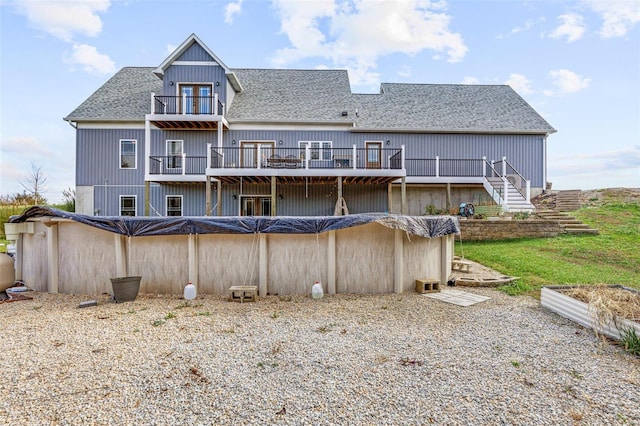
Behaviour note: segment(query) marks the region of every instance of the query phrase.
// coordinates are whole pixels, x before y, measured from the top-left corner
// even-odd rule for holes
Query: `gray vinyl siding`
[[[212,66],[172,65],[164,72],[163,85],[164,94],[170,96],[178,96],[179,83],[208,83],[212,84],[213,92],[218,93],[220,101],[225,103],[226,89],[226,77],[224,69],[218,65]],[[215,85],[217,81],[221,84],[219,86]]]
[[[176,61],[203,61],[205,62],[214,61],[214,58],[209,55],[206,51],[201,45],[197,43],[193,43],[185,52],[176,59]]]
[[[77,129],[76,156],[76,185],[80,186],[109,184],[114,185],[135,185],[144,183],[144,175],[145,155],[144,148],[145,142],[143,129]],[[120,169],[120,139],[137,139],[137,169]]]
[[[166,216],[166,197],[170,195],[182,195],[182,210],[184,216],[205,216],[205,195],[203,183],[195,184],[178,185],[174,184],[168,185],[163,185],[152,183],[150,187],[150,216]],[[144,185],[98,185],[94,187],[94,210],[98,215],[111,216],[116,216],[120,215],[120,196],[125,195],[136,196],[136,214],[141,216],[144,215]]]

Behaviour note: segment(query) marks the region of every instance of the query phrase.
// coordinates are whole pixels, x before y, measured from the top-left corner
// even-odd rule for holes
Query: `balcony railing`
[[[152,93],[152,100],[151,104],[152,110],[152,114],[161,115],[224,115],[224,104],[218,98],[217,94],[210,96],[174,96],[156,95]]]
[[[185,153],[180,155],[166,156],[150,156],[150,174],[155,175],[204,175],[206,170],[207,160],[207,156],[187,156]]]
[[[278,148],[268,145],[250,145],[252,146],[215,148],[210,148],[210,167],[218,169],[261,169],[266,168],[303,169],[367,169],[398,170],[403,169],[403,148],[393,148],[338,148],[316,147],[292,148]]]
[[[424,159],[406,158],[407,176],[422,177],[484,177],[485,170],[483,165],[484,159],[441,159],[438,156],[434,159]]]

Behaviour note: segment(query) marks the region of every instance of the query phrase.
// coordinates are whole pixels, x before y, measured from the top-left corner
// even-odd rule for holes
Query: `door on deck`
[[[259,160],[262,168],[267,164],[267,159],[271,158],[274,152],[274,142],[270,141],[269,142],[257,141],[241,141],[240,163],[242,168],[256,168]],[[260,158],[258,158],[258,146],[260,146]]]
[[[195,84],[182,84],[180,87],[180,92],[182,99],[186,99],[183,109],[184,113],[189,114],[211,114],[213,110],[212,107],[212,89],[211,85]]]
[[[241,216],[271,216],[271,196],[241,196]]]
[[[382,160],[381,162],[382,154],[381,152],[382,148],[382,142],[366,142],[366,159],[367,157],[366,166],[367,169],[380,169],[382,165]]]

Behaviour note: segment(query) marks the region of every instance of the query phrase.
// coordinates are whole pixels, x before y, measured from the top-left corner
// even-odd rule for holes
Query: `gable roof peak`
[[[227,74],[231,73],[230,69],[209,49],[195,33],[192,33],[189,37],[176,48],[153,72],[161,78],[162,78],[166,69],[194,44],[196,43],[210,55],[213,59],[216,62],[224,69]]]

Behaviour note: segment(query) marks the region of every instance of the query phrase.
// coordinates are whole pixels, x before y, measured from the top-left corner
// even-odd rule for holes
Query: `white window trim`
[[[137,169],[137,165],[138,161],[137,159],[138,155],[138,143],[137,139],[120,139],[119,142],[119,158],[118,156],[119,164],[119,169],[124,170],[133,170]],[[122,167],[122,143],[125,142],[133,142],[135,148],[134,155],[134,167]]]
[[[120,216],[123,216],[122,211],[123,213],[122,202],[123,198],[133,198],[134,202],[134,208],[133,206],[134,216],[137,216],[137,207],[138,205],[137,200],[137,196],[135,195],[120,195],[119,198],[119,210]]]
[[[184,212],[183,195],[166,195],[165,198],[165,216],[169,217],[169,209],[168,202],[169,198],[179,198],[180,200],[180,215],[178,216],[184,216]]]
[[[165,143],[165,149],[167,160],[166,168],[169,169],[181,169],[185,166],[182,163],[182,156],[184,153],[184,140],[176,139],[167,139]],[[172,142],[180,142],[181,144],[181,149],[179,155],[174,153],[170,153],[169,150],[169,143]],[[171,157],[172,156],[180,156],[180,160],[181,166],[179,167],[170,167],[169,157]]]
[[[318,150],[318,158],[314,159],[313,157],[311,160],[318,161],[327,161],[331,160],[333,150],[332,145],[332,141],[299,141],[298,146],[301,151],[300,157],[303,159],[305,158],[305,149],[303,145],[309,146],[310,151],[316,149]],[[325,151],[329,151],[329,158],[324,158]],[[318,148],[312,148],[312,144],[319,144]],[[324,144],[328,144],[328,147],[325,147]]]

